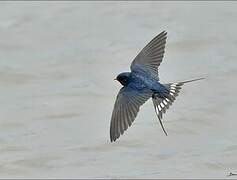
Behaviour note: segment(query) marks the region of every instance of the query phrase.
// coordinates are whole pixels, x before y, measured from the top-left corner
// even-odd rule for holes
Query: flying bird
[[[164,132],[167,136],[167,133],[163,125],[161,120],[163,115],[166,111],[172,104],[178,95],[181,89],[182,85],[189,82],[200,80],[205,78],[194,79],[187,81],[173,83],[161,84],[159,81],[158,68],[162,61],[164,55],[167,36],[167,32],[163,31],[150,41],[140,52],[135,58],[130,66],[131,72],[125,72],[121,73],[117,76],[115,80],[119,81],[123,86],[120,90],[117,96],[112,114],[110,126],[110,138],[111,142],[116,141],[127,129],[132,124],[136,117],[138,113],[140,108],[148,99],[152,98],[153,103],[157,117]]]

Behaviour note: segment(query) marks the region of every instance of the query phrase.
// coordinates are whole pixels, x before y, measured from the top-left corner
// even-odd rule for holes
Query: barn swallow
[[[172,104],[178,95],[181,89],[182,85],[189,82],[200,80],[205,78],[192,79],[192,80],[174,83],[161,84],[159,81],[158,70],[159,65],[162,61],[164,55],[167,36],[167,32],[163,31],[150,41],[140,52],[135,58],[130,66],[131,72],[124,72],[119,74],[116,78],[123,86],[120,90],[118,94],[115,102],[110,125],[110,138],[111,142],[116,141],[127,129],[132,124],[136,117],[138,113],[140,108],[148,99],[152,98],[153,103],[155,111],[161,126],[165,134],[168,135],[163,125],[161,120],[163,115],[166,111]]]

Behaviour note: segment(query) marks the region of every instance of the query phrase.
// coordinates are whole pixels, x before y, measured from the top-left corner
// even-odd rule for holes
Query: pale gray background
[[[174,178],[225,178],[229,172],[237,172],[237,128],[236,115],[237,101],[236,97],[237,57],[237,3],[231,2],[0,2],[0,155],[0,177],[37,178]],[[118,73],[129,70],[130,63],[136,55],[152,38],[163,30],[168,31],[168,36],[166,52],[163,62],[160,67],[160,77],[162,82],[173,82],[206,76],[207,80],[185,85],[177,100],[164,117],[164,124],[168,132],[168,138],[164,135],[156,118],[150,99],[142,108],[135,122],[116,143],[109,143],[109,124],[114,101],[118,91],[121,86],[113,80]]]

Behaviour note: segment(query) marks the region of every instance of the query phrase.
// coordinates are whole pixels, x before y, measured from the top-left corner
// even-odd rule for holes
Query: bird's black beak
[[[113,80],[118,80],[116,78]]]

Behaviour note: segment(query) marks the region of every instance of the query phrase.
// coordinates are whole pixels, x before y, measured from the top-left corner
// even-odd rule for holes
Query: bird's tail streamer
[[[187,83],[204,79],[205,78],[197,78],[199,79],[195,79],[181,82],[175,83],[164,84],[164,85],[168,91],[167,91],[162,98],[156,94],[153,94],[152,99],[156,114],[158,118],[163,131],[167,137],[167,133],[165,129],[161,120],[163,115],[166,111],[172,104],[175,100],[177,96],[178,96],[181,89],[181,86]]]

